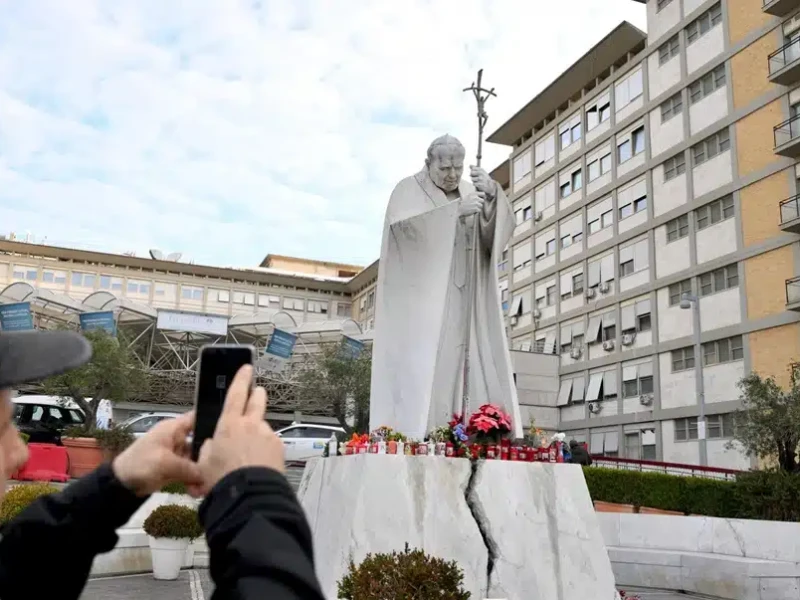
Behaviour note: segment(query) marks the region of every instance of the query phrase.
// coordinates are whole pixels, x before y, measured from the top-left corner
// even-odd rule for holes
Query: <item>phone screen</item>
[[[227,392],[234,377],[241,367],[253,363],[253,349],[249,346],[209,346],[202,350],[197,378],[197,389],[195,427],[192,440],[192,460],[197,460],[200,449],[205,440],[213,437],[224,403]]]

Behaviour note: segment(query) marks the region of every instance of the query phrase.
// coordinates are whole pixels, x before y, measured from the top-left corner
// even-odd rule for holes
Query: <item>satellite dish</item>
[[[182,256],[182,253],[178,252],[174,252],[169,254],[166,258],[166,260],[175,262],[179,261]]]
[[[152,259],[157,260],[162,260],[164,259],[163,254],[160,250],[156,249],[150,249],[149,253]]]

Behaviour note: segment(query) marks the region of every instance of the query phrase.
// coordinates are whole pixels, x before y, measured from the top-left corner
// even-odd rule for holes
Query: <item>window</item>
[[[696,41],[721,22],[722,18],[720,2],[718,3],[686,27],[688,43],[691,44]]]
[[[610,97],[608,93],[606,93],[599,97],[595,104],[587,108],[586,113],[586,128],[588,132],[593,129],[610,118]]]
[[[283,309],[303,311],[305,306],[305,303],[303,299],[296,298],[284,297],[283,302]]]
[[[671,0],[657,0],[657,12],[659,12],[673,1]]]
[[[725,65],[722,64],[691,84],[689,87],[690,103],[694,104],[726,85]]]
[[[672,351],[671,355],[672,363],[672,372],[677,372],[692,369],[695,367],[695,359],[693,346]]]
[[[700,284],[700,293],[701,297],[710,295],[714,293],[738,287],[739,283],[738,276],[738,265],[732,264],[701,275],[699,279]]]
[[[623,108],[641,96],[643,92],[643,87],[642,70],[639,68],[622,81],[615,86],[615,107],[617,111]]]
[[[154,296],[159,297],[167,297],[174,298],[176,291],[176,285],[169,283],[164,283],[156,282],[154,288]]]
[[[202,300],[204,289],[199,287],[185,286],[185,285],[181,287],[181,298],[189,300]]]
[[[633,155],[636,155],[644,151],[645,146],[644,127],[642,126],[632,131],[632,135]]]
[[[634,156],[644,151],[645,144],[644,131],[644,127],[640,126],[632,131],[629,139],[626,139],[618,145],[618,163],[622,164]]]
[[[276,296],[260,294],[258,296],[258,306],[263,307],[278,308],[280,305],[280,297]],[[347,314],[343,316],[350,316],[350,305],[347,305]]]
[[[666,100],[660,105],[662,124],[668,121],[672,118],[682,113],[682,98],[681,91]]]
[[[624,205],[619,208],[619,219],[622,220],[628,217],[643,211],[646,210],[647,204],[647,196],[643,196],[630,203]]]
[[[648,239],[644,238],[620,248],[619,252],[620,268],[620,278],[643,270],[649,268],[649,256]]]
[[[709,439],[732,438],[734,435],[735,423],[734,416],[731,412],[727,414],[719,415],[711,415],[706,417],[707,427],[707,436]]]
[[[339,303],[337,306],[337,317],[351,317],[352,313],[351,306],[352,305],[348,304]],[[505,299],[507,305],[507,290],[505,290],[505,296],[504,301]]]
[[[691,417],[689,418],[677,419],[674,421],[675,429],[675,441],[698,440],[698,421],[697,417]]]
[[[658,51],[659,55],[659,64],[663,65],[666,63],[672,58],[678,55],[680,51],[679,35],[675,35],[666,42],[660,46]]]
[[[73,287],[77,287],[94,288],[95,282],[95,275],[90,273],[73,272],[71,278],[71,284]]]
[[[611,171],[611,155],[609,153],[599,158],[594,160],[588,164],[588,180],[592,181]]]
[[[573,294],[578,294],[583,292],[584,286],[583,277],[583,273],[578,273],[573,276],[572,290]]]
[[[546,256],[549,256],[555,253],[556,245],[555,239],[551,239],[546,242],[545,247],[545,252]]]
[[[668,181],[684,173],[686,169],[685,164],[685,154],[682,152],[663,162],[664,176],[664,181]]]
[[[230,291],[226,290],[217,290],[215,295],[217,302],[222,303],[226,303],[226,304],[230,302]]]
[[[696,217],[697,229],[701,230],[734,216],[734,204],[732,196],[728,195],[720,199],[701,207],[695,211]]]
[[[699,143],[692,148],[694,163],[697,166],[705,162],[729,149],[730,145],[729,133],[728,129],[723,129],[705,140]]]
[[[631,148],[631,140],[626,140],[618,145],[618,163],[624,163],[632,157]]]
[[[56,271],[45,269],[42,274],[42,281],[45,283],[50,283],[60,285],[66,285],[67,276],[66,272],[60,271]]]
[[[514,183],[516,184],[531,173],[531,153],[529,149],[515,159],[513,164],[514,174]]]
[[[584,402],[585,380],[583,377],[575,377],[577,378],[561,380],[558,397],[557,406],[566,406],[572,404]]]
[[[589,450],[592,455],[600,455],[610,457],[614,457],[618,456],[618,435],[617,431],[604,433],[592,431],[590,439]],[[591,379],[590,384],[591,387]]]
[[[555,285],[551,285],[546,288],[546,300],[547,306],[554,306],[556,302],[556,290]]]
[[[117,291],[121,291],[123,288],[123,279],[118,277],[114,277],[107,275],[101,275],[99,285],[100,289]]]
[[[640,365],[629,366],[623,365],[623,397],[626,398],[636,397],[653,393],[653,370],[652,363],[645,363]]]
[[[561,150],[575,143],[581,140],[581,126],[580,117],[576,120],[573,120],[562,126],[559,133]]]
[[[669,306],[674,306],[680,304],[683,294],[691,294],[692,289],[691,284],[691,280],[687,279],[671,285],[668,287],[669,295]]]
[[[520,208],[515,211],[515,216],[516,224],[519,225],[531,219],[532,217],[532,206],[525,206]]]
[[[307,312],[313,313],[326,314],[328,313],[328,303],[326,302],[311,300],[307,301]]]
[[[127,293],[130,294],[145,295],[149,295],[150,291],[150,283],[141,281],[132,280],[128,280],[127,285]]]
[[[633,304],[629,304],[621,307],[621,329],[622,333],[631,333],[642,332],[651,330],[650,299],[644,299],[638,301]]]
[[[555,141],[554,134],[550,134],[546,139],[536,144],[534,152],[535,158],[535,164],[537,167],[547,162],[553,158],[555,154]]]
[[[682,215],[666,223],[666,228],[667,242],[674,242],[688,235],[688,215]]]
[[[581,189],[582,185],[582,177],[581,168],[572,173],[568,181],[561,184],[560,189],[560,197],[564,198]]]
[[[703,363],[705,366],[743,360],[743,344],[742,335],[736,336],[703,344]]]

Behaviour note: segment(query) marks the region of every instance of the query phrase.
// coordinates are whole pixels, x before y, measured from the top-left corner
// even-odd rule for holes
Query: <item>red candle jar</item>
[[[471,454],[471,458],[474,459],[479,459],[481,456],[481,446],[477,444],[473,444],[470,448]]]
[[[505,445],[501,445],[500,450],[500,459],[503,460],[509,460],[510,451],[510,447]]]
[[[345,447],[345,455],[352,455],[355,453],[355,449],[353,446],[349,445]]]
[[[496,459],[497,457],[497,447],[491,444],[487,446],[486,451],[486,458],[489,459]]]
[[[454,447],[452,442],[447,442],[445,448],[445,456],[448,457],[453,457],[454,455]]]
[[[379,453],[378,452],[379,447],[378,442],[371,442],[369,448],[369,453],[375,454]]]
[[[357,454],[367,454],[369,449],[367,444],[358,444],[357,450]]]
[[[414,446],[411,442],[406,442],[404,445],[404,455],[410,456],[414,455]]]
[[[511,446],[509,452],[509,460],[514,461],[518,461],[519,459],[519,448],[516,446]]]
[[[428,455],[428,447],[427,443],[421,443],[416,446],[416,455],[423,456]]]
[[[397,454],[397,442],[395,441],[389,441],[387,445],[387,453],[392,455]]]
[[[529,450],[527,446],[521,446],[519,449],[519,453],[518,460],[522,462],[527,462],[528,460],[528,452]]]

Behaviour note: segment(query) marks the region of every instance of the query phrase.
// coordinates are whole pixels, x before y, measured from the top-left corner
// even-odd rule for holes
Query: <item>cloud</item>
[[[624,18],[644,29],[644,8],[631,0],[563,0],[553,3],[518,0],[340,0],[230,0],[224,3],[210,0],[122,0],[112,3],[93,0],[0,3],[0,213],[1,233],[30,231],[39,241],[118,252],[135,249],[141,256],[151,247],[180,252],[202,264],[256,265],[267,252],[367,264],[378,256],[384,208],[394,183],[420,168],[428,142],[445,131],[460,137],[472,155],[475,144],[474,100],[462,91],[483,66],[486,80],[500,95],[489,104],[489,130],[496,128]],[[490,145],[484,151],[486,167],[494,167],[508,155],[508,148]]]

